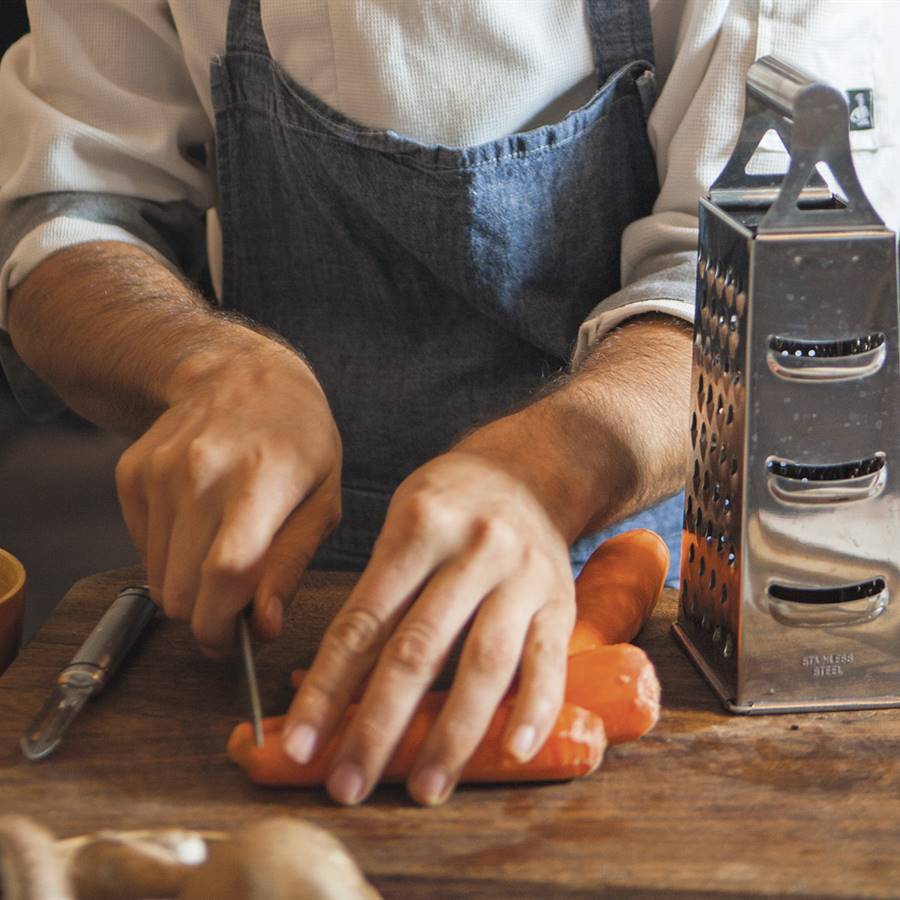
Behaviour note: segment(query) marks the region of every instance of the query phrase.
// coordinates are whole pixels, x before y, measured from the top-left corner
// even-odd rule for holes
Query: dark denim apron
[[[620,238],[626,224],[649,213],[659,185],[644,118],[652,99],[652,40],[646,2],[587,0],[599,88],[591,100],[558,123],[467,148],[425,145],[393,132],[362,127],[303,89],[272,59],[261,24],[259,0],[231,0],[225,54],[212,62],[220,216],[223,235],[223,303],[286,336],[308,358],[325,391],[344,442],[343,521],[315,559],[318,567],[364,568],[394,488],[415,468],[449,448],[463,433],[524,403],[567,365],[580,324],[598,301],[619,288]],[[680,543],[681,505],[676,501],[617,526],[647,525]],[[602,534],[573,547],[573,565],[581,563]]]

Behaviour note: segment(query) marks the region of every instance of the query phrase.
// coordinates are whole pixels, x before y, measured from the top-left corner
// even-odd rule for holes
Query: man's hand
[[[368,677],[362,700],[338,751],[326,787],[342,803],[361,802],[376,783],[420,699],[443,666],[454,643],[465,632],[462,654],[447,702],[421,750],[407,786],[414,799],[428,805],[446,800],[513,678],[519,674],[518,698],[505,735],[506,748],[523,761],[538,752],[555,720],[563,699],[567,643],[574,621],[574,588],[567,551],[571,541],[676,490],[684,474],[690,365],[690,335],[679,325],[646,319],[624,328],[588,361],[587,369],[526,409],[477,430],[452,450],[415,471],[396,491],[368,568],[326,633],[321,648],[288,713],[283,739],[286,751],[300,762],[308,761],[329,738],[354,695]]]
[[[498,704],[521,665],[518,698],[507,730],[506,745],[519,759],[528,760],[545,741],[562,703],[567,642],[574,623],[574,590],[566,541],[528,485],[499,458],[460,447],[426,464],[406,480],[396,492],[368,568],[326,634],[320,651],[288,716],[287,747],[296,757],[309,758],[318,744],[314,738],[331,732],[354,692],[375,664],[359,709],[352,722],[327,785],[331,794],[342,803],[359,802],[372,788],[423,695],[441,669],[461,632],[468,626],[457,675],[447,701],[418,758],[409,788],[419,802],[438,803],[450,793],[462,768],[483,735]]]
[[[291,600],[303,569],[340,514],[341,444],[328,405],[311,371],[293,351],[254,327],[217,312],[195,291],[142,249],[123,244],[100,242],[67,248],[44,261],[12,292],[9,328],[18,353],[73,409],[101,425],[121,432],[144,435],[123,455],[116,474],[125,521],[148,569],[151,594],[170,616],[191,620],[199,641],[212,654],[231,649],[233,623],[239,610],[255,596],[254,623],[262,637],[279,633],[282,603]]]
[[[308,367],[289,350],[273,343],[251,356],[234,358],[209,351],[193,355],[175,369],[168,389],[169,407],[121,457],[115,475],[125,522],[146,566],[151,594],[170,618],[189,621],[201,646],[211,655],[227,655],[234,647],[234,620],[251,597],[255,597],[253,621],[259,635],[273,639],[280,633],[284,605],[293,598],[302,574],[319,545],[340,519],[341,443],[325,397]]]

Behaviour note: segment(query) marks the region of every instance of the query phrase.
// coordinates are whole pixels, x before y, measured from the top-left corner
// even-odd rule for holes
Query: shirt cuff
[[[629,318],[650,313],[667,314],[687,322],[693,322],[695,309],[695,293],[696,251],[672,253],[658,262],[661,266],[652,273],[611,295],[595,307],[580,326],[571,363],[573,371],[581,364],[594,346],[607,334]]]

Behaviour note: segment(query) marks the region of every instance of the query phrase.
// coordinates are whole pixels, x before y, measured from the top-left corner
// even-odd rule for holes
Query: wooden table
[[[442,809],[422,809],[411,804],[400,787],[381,787],[362,808],[338,808],[319,790],[278,791],[250,786],[223,753],[228,732],[246,712],[236,667],[208,662],[196,651],[184,626],[167,621],[154,625],[102,698],[88,705],[55,755],[39,763],[27,763],[16,749],[19,736],[46,696],[51,684],[122,584],[135,580],[136,570],[119,570],[80,581],[0,681],[0,808],[30,815],[63,837],[110,826],[125,829],[159,826],[225,829],[265,816],[285,813],[306,817],[341,837],[384,897],[739,897],[743,896],[900,897],[900,709],[747,718],[727,716],[668,634],[676,599],[667,595],[639,642],[657,664],[666,710],[656,730],[639,742],[612,748],[602,768],[592,777],[566,784],[461,788]],[[305,617],[295,605],[286,638],[258,652],[259,675],[267,713],[282,712],[290,697],[286,674],[311,645],[354,581],[351,575],[315,573],[308,576],[301,602],[310,607]]]

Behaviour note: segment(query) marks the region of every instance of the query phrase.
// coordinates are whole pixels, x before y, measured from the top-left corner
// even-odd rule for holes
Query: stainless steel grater
[[[763,57],[748,72],[745,117],[736,149],[706,198],[701,198],[690,430],[693,454],[686,482],[679,614],[673,632],[721,699],[732,712],[754,713],[900,705],[900,372],[896,238],[875,213],[858,182],[850,152],[847,104],[841,92],[771,57]],[[784,175],[749,174],[746,168],[762,137],[774,129],[789,151],[789,167]],[[821,162],[829,167],[844,196],[834,195],[816,170]]]

